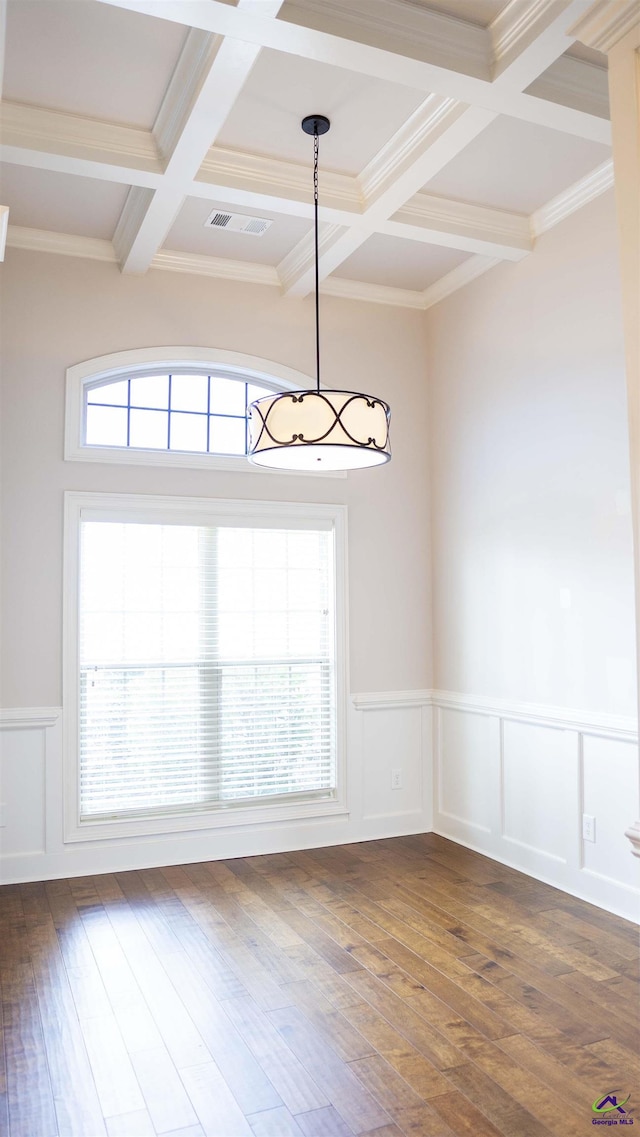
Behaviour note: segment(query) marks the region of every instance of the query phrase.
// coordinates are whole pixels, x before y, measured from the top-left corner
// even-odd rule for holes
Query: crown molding
[[[442,131],[453,125],[467,110],[467,106],[452,98],[430,95],[377,153],[361,173],[357,179],[366,210],[387,190],[394,185],[398,178],[420,158],[425,150]]]
[[[491,44],[487,30],[469,22],[428,8],[411,0],[380,0],[360,10],[352,3],[336,0],[288,0],[286,12],[287,21],[305,27],[376,46],[411,56],[434,65],[485,79],[489,78]]]
[[[151,267],[155,269],[280,288],[281,283],[277,268],[271,266],[167,249],[163,249],[155,255]],[[9,225],[7,246],[14,249],[55,254],[118,264],[118,258],[111,242],[95,238],[82,237]],[[339,298],[409,308],[424,308],[423,293],[338,278],[330,278],[321,284],[321,293]]]
[[[434,224],[438,221],[444,225],[455,225],[472,229],[482,228],[501,237],[523,240],[528,232],[527,215],[515,212],[456,200],[421,192],[415,195],[395,214],[393,218],[410,218],[416,222]]]
[[[528,93],[605,119],[609,119],[609,106],[608,73],[607,69],[569,56],[563,56],[554,63],[537,79],[528,87]]]
[[[151,268],[198,275],[239,282],[279,287],[281,282],[277,271],[273,266],[166,249],[161,249],[153,258]]]
[[[428,309],[505,260],[516,260],[527,254],[536,238],[613,186],[613,163],[610,159],[529,217],[417,193],[388,223],[381,223],[377,230],[392,235],[412,235],[414,240],[429,232],[428,225],[442,225],[446,237],[447,227],[467,231],[467,248],[476,240],[484,242],[485,253],[473,255],[422,292],[329,276],[321,283],[320,292],[334,297],[414,309]],[[277,267],[164,249],[160,250],[153,259],[152,268],[277,287],[284,286],[306,265],[313,264],[313,236],[310,232]],[[52,253],[115,263],[119,259],[110,241],[9,225],[7,247]],[[329,247],[343,235],[344,227],[327,224],[321,234],[321,247]],[[505,244],[499,257],[486,255],[492,239]],[[460,248],[461,241],[441,241],[443,245]]]
[[[395,83],[429,94],[434,93],[459,100],[495,114],[504,114],[595,141],[607,142],[611,135],[606,124],[592,116],[529,96],[521,90],[515,80],[506,86],[491,82],[489,76],[478,78],[453,63],[448,67],[415,56],[412,39],[396,42],[394,50],[389,50],[391,36],[378,35],[379,43],[372,44],[358,34],[358,28],[352,24],[347,34],[342,36],[313,28],[302,11],[297,25],[291,18],[271,19],[261,15],[259,3],[245,9],[219,0],[99,0],[125,9],[228,36],[233,40],[356,72],[374,79]],[[396,36],[407,10],[404,2],[397,10]],[[537,53],[530,63],[528,85],[539,72],[534,69]],[[541,71],[551,62],[547,44]],[[583,0],[568,0],[572,4],[580,4]],[[421,5],[418,9],[425,18]]]
[[[499,12],[488,28],[492,51],[492,68],[495,76],[520,54],[524,46],[528,46],[533,34],[538,32],[542,21],[550,22],[558,11],[558,0],[512,0]]]
[[[277,269],[281,285],[285,291],[289,291],[298,281],[315,263],[315,250],[314,231],[309,231],[280,262]],[[318,253],[319,257],[333,246],[347,230],[344,226],[329,224],[325,224],[320,227],[318,243]]]
[[[184,129],[199,89],[209,72],[218,50],[223,41],[221,36],[194,28],[190,28],[164,96],[153,127],[153,135],[159,152],[165,159],[170,156]]]
[[[503,263],[501,259],[477,255],[472,256],[438,280],[423,292],[423,308],[428,309],[476,279],[498,264]]]
[[[0,206],[0,261],[4,260],[7,239],[9,212],[9,206]]]
[[[213,146],[209,150],[197,175],[194,188],[201,182],[217,185],[222,193],[227,186],[263,195],[266,187],[275,190],[278,194],[303,203],[303,209],[299,211],[300,215],[313,217],[312,175],[310,167],[294,163],[217,146]],[[322,170],[320,174],[323,208],[330,206],[358,214],[362,208],[362,195],[357,178]]]
[[[570,29],[572,35],[586,45],[607,54],[625,36],[635,28],[640,28],[640,6],[628,0],[597,0],[587,11]]]
[[[424,310],[425,306],[423,292],[357,281],[339,277],[327,277],[320,285],[320,293],[343,299],[388,305],[389,306]]]
[[[532,214],[530,220],[531,231],[535,239],[593,200],[614,186],[613,160],[609,159],[586,176],[558,195]]]
[[[457,201],[419,192],[412,198],[385,223],[379,226],[379,230],[388,234],[420,239],[419,230],[424,230],[423,240],[458,248],[464,248],[487,255],[490,251],[499,255],[504,259],[517,260],[532,250],[533,246],[529,222],[529,218],[525,215]],[[442,240],[443,235],[452,239]]]
[[[61,153],[70,157],[89,158],[108,164],[132,165],[143,171],[161,176],[163,165],[152,133],[141,128],[131,127],[41,107],[3,101],[0,105],[0,125],[2,132],[3,146],[37,150],[53,154]]]
[[[402,127],[365,170],[362,184],[370,189],[375,178],[376,188],[373,198],[369,198],[361,220],[349,226],[321,249],[319,256],[319,276],[324,280],[391,217],[397,209],[488,125],[496,115],[481,108],[471,107],[451,99],[433,95],[420,106],[417,116],[410,117],[406,133]],[[313,261],[293,253],[290,263],[284,266],[287,273],[287,291],[299,295],[307,295],[313,288]],[[298,268],[294,275],[294,259]]]
[[[43,252],[113,263],[117,263],[117,257],[111,242],[106,240],[13,225],[8,225],[7,247],[28,251]]]

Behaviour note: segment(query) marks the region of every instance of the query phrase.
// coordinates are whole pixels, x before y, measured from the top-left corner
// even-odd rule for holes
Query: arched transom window
[[[112,379],[87,385],[84,421],[84,444],[94,446],[219,455],[245,455],[247,450],[247,430],[248,408],[252,401],[267,393],[270,388],[218,373],[200,374],[177,370],[172,372]]]
[[[252,401],[272,391],[308,389],[313,383],[309,376],[273,361],[222,349],[190,347],[166,347],[129,350],[75,364],[67,370],[65,438],[65,459],[80,461],[259,471],[246,458],[248,438],[248,408]]]

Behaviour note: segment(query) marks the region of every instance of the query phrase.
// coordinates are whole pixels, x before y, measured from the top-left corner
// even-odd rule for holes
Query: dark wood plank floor
[[[638,928],[432,834],[334,848],[0,888],[0,966],[3,1047],[0,1051],[0,1132],[15,1137],[350,1137],[500,1137],[571,1137],[591,1129],[593,1099],[608,1092],[631,1094],[628,1110],[640,1101],[640,1033],[638,1017]]]

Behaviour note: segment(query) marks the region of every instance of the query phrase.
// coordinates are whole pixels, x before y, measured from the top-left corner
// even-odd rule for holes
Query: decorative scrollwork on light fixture
[[[329,120],[323,115],[311,115],[302,120],[302,130],[314,137],[314,216],[315,262],[316,374],[316,390],[288,391],[265,396],[253,402],[250,407],[250,438],[249,457],[253,463],[278,469],[314,471],[355,469],[380,465],[390,460],[391,455],[389,439],[390,409],[384,400],[359,392],[320,388],[318,229],[318,170],[319,136],[327,132],[330,126]]]

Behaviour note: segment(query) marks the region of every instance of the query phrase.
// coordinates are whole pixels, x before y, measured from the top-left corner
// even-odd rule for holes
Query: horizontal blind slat
[[[242,529],[87,521],[81,525],[80,686],[81,816],[88,817],[255,800],[332,794],[335,788],[335,681],[332,552],[333,535],[329,530]]]

